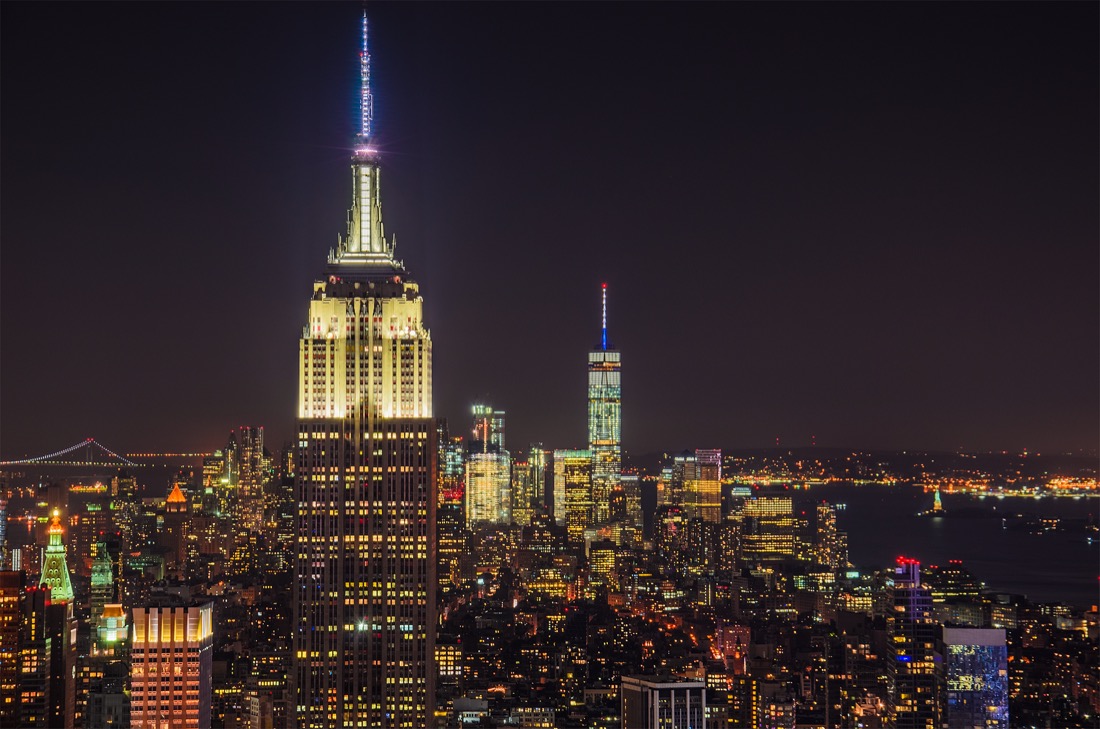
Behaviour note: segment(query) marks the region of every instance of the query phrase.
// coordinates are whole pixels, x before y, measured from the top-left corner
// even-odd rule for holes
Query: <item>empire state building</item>
[[[297,511],[294,595],[294,714],[299,727],[425,727],[434,708],[435,559],[436,430],[432,416],[430,333],[423,323],[422,297],[384,236],[380,195],[381,171],[371,135],[372,104],[366,18],[364,14],[361,62],[361,129],[350,164],[353,195],[346,232],[330,255],[323,276],[315,282],[299,350]]]

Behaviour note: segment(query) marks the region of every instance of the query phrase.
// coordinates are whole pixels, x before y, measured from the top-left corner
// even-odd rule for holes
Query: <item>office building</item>
[[[51,696],[53,685],[51,678],[51,657],[54,639],[48,614],[51,590],[48,585],[26,587],[21,599],[21,620],[19,636],[18,691],[18,707],[19,719],[17,726],[25,728],[34,727],[52,728],[55,724],[51,717]]]
[[[512,485],[511,456],[505,448],[505,411],[496,411],[490,406],[480,404],[473,406],[473,430],[467,453],[465,489],[466,499],[466,525],[469,530],[476,525],[492,524],[503,525],[512,523]]]
[[[683,458],[683,497],[686,515],[688,519],[698,518],[710,523],[719,523],[722,517],[721,512],[721,450],[713,449],[697,449],[692,458]]]
[[[799,549],[798,524],[794,514],[792,498],[788,496],[756,496],[746,500],[742,510],[741,550],[744,560],[750,562],[778,561],[794,559]]]
[[[928,587],[921,585],[919,561],[902,557],[898,559],[892,586],[889,590],[892,610],[888,616],[889,644],[886,658],[890,691],[889,695],[891,725],[897,729],[935,729],[940,726],[941,716],[936,647],[938,625],[933,617],[931,592]]]
[[[163,529],[157,535],[158,544],[166,550],[165,559],[166,568],[172,571],[182,571],[186,564],[190,514],[188,500],[181,490],[179,483],[175,483],[165,501],[163,519]]]
[[[1005,629],[959,628],[944,627],[942,633],[943,711],[943,726],[949,729],[1006,729],[1009,725],[1008,655]]]
[[[242,426],[239,430],[239,448],[237,452],[237,464],[238,528],[243,531],[258,532],[262,531],[264,518],[264,496],[263,489],[266,478],[264,447],[264,431],[262,427]]]
[[[505,450],[505,425],[506,413],[502,410],[495,410],[491,405],[477,404],[472,407],[472,412],[474,425],[471,446],[471,451],[482,452],[500,452]]]
[[[213,669],[213,603],[188,604],[168,597],[147,605],[133,608],[131,642],[131,728],[136,729],[159,729],[175,727],[200,729],[211,725],[211,712]]]
[[[814,560],[817,564],[834,569],[839,569],[847,564],[847,560],[843,552],[841,536],[837,528],[837,515],[835,507],[825,501],[816,506],[816,516],[814,550]]]
[[[93,627],[90,650],[87,655],[82,655],[79,669],[80,687],[78,695],[78,709],[82,709],[82,724],[87,729],[103,729],[130,725],[130,688],[129,684],[130,662],[130,641],[128,615],[120,603],[108,603],[103,606]]]
[[[587,450],[555,450],[553,455],[554,471],[555,517],[558,524],[566,527],[567,540],[571,545],[583,544],[585,530],[593,526],[592,464],[591,453]],[[557,512],[560,496],[561,516]]]
[[[43,552],[40,588],[48,588],[45,604],[45,623],[49,661],[49,690],[47,704],[47,724],[51,727],[69,729],[74,726],[76,709],[76,683],[75,679],[76,651],[75,639],[77,626],[73,593],[67,561],[66,549],[62,541],[64,530],[60,522],[60,511],[54,508],[50,525],[47,530],[49,542]]]
[[[686,520],[681,506],[673,505],[658,506],[654,519],[654,543],[658,554],[661,558],[669,572],[673,574],[680,574],[683,570],[686,558],[687,541]]]
[[[612,521],[618,523],[619,529],[618,545],[626,547],[638,547],[642,544],[644,528],[644,514],[642,508],[641,483],[639,477],[636,473],[623,473],[620,477],[619,485],[612,492]]]
[[[543,448],[542,443],[532,443],[528,455],[528,466],[530,473],[530,487],[534,504],[535,514],[542,513],[550,513],[551,505],[548,500],[550,494],[548,489],[549,479],[549,463],[550,453]]]
[[[370,58],[366,43],[367,21],[363,16],[361,126],[351,162],[353,197],[346,235],[340,238],[323,275],[314,285],[300,350],[295,581],[293,601],[293,704],[288,712],[300,727],[426,727],[435,707],[433,666],[436,602],[437,426],[432,418],[431,337],[423,319],[423,302],[418,286],[395,257],[394,242],[384,237],[380,191],[381,165],[371,134]]]
[[[609,346],[607,332],[607,283],[602,284],[602,313],[600,346],[588,354],[588,426],[589,446],[592,462],[592,524],[602,526],[610,520],[610,503],[612,490],[618,485],[622,468],[621,437],[621,357],[619,352]]]
[[[251,670],[245,686],[245,693],[248,706],[249,722],[249,729],[276,729],[287,726],[288,721],[286,691],[289,656],[285,648],[276,648],[266,647],[254,652],[251,659]]]
[[[51,602],[73,601],[73,593],[67,561],[66,549],[62,541],[64,530],[60,522],[60,511],[54,508],[51,519],[51,523],[47,530],[48,536],[48,543],[43,551],[40,583],[51,588]]]
[[[511,468],[510,457],[506,453],[487,453],[476,452],[468,454],[466,462],[466,527],[471,530],[477,525],[490,524],[503,525],[511,523]]]
[[[20,638],[22,627],[25,575],[23,571],[0,571],[0,726],[18,726],[19,720]]]
[[[92,625],[97,625],[105,605],[114,601],[115,597],[115,590],[114,577],[111,558],[106,543],[100,542],[96,545],[95,555],[92,566],[90,582],[90,617]]]
[[[467,537],[465,509],[465,446],[461,437],[449,437],[445,419],[439,419],[437,423],[438,445],[439,452],[438,463],[437,547],[438,563],[438,581],[442,590],[460,582],[459,569],[461,557],[469,551],[469,541]]]
[[[621,680],[621,725],[623,729],[706,729],[706,691],[704,681],[690,681],[652,676],[623,676]]]
[[[106,665],[102,676],[91,687],[88,693],[84,718],[84,729],[121,729],[131,726],[129,666],[121,661],[114,661]]]
[[[685,487],[685,477],[688,464],[693,462],[695,457],[691,451],[684,451],[673,457],[672,462],[662,467],[658,481],[658,506],[675,505],[683,505],[686,499],[684,491]]]
[[[521,460],[513,463],[511,478],[511,503],[510,507],[512,523],[521,527],[529,526],[535,511],[532,477],[532,473],[529,461]]]

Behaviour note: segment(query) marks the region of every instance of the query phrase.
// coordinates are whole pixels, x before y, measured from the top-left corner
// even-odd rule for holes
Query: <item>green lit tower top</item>
[[[93,624],[97,623],[103,613],[105,605],[114,601],[114,577],[110,555],[105,542],[99,542],[96,546],[96,554],[92,565],[90,583],[90,611]]]
[[[63,528],[60,522],[60,512],[55,509],[52,515],[52,522],[48,528],[49,542],[43,554],[41,583],[51,588],[51,602],[73,601],[73,592],[66,560],[66,550],[62,540]]]

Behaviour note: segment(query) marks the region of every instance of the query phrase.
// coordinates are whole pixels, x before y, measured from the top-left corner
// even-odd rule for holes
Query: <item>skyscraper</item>
[[[20,664],[23,604],[25,597],[25,574],[21,571],[0,571],[0,726],[16,726],[19,720],[19,708]]]
[[[944,627],[942,631],[942,669],[945,694],[943,701],[943,726],[954,728],[1002,729],[1009,726],[1008,652],[1005,629],[959,628]]]
[[[721,522],[721,450],[714,449],[706,450],[697,448],[693,458],[684,461],[683,490],[686,515],[689,519],[699,518],[712,523]]]
[[[445,419],[437,419],[437,426],[439,455],[438,460],[437,546],[438,566],[438,577],[440,589],[445,589],[458,582],[458,568],[462,557],[468,550],[465,510],[465,448],[462,438],[449,436]]]
[[[534,513],[533,505],[534,499],[533,493],[532,474],[530,464],[526,459],[513,463],[511,479],[511,504],[510,508],[512,523],[518,526],[529,526]]]
[[[436,565],[435,560],[437,432],[432,416],[431,339],[423,321],[420,291],[394,256],[394,242],[385,240],[381,216],[379,158],[371,136],[372,107],[367,21],[363,16],[361,63],[361,126],[351,163],[353,198],[346,234],[330,254],[324,276],[314,284],[308,319],[300,344],[296,544],[293,626],[294,702],[291,712],[300,727],[424,727],[434,706],[434,672],[429,664],[434,652]]]
[[[103,612],[104,605],[114,601],[115,592],[112,565],[109,552],[105,543],[101,542],[97,544],[96,556],[93,561],[90,582],[90,620],[93,625],[97,625]]]
[[[586,450],[555,450],[553,454],[554,472],[555,516],[559,524],[566,527],[568,541],[574,545],[583,544],[585,530],[593,526],[592,479],[592,459],[591,452]]]
[[[698,681],[690,681],[654,676],[622,676],[621,683],[621,726],[625,729],[705,729],[706,699],[705,683]]]
[[[240,529],[250,532],[260,532],[263,526],[264,514],[263,489],[265,477],[264,468],[264,432],[262,427],[241,426],[240,431],[240,440],[237,471],[238,485],[238,524]]]
[[[48,529],[49,541],[42,558],[41,588],[50,588],[45,611],[47,633],[50,641],[49,656],[49,680],[50,688],[47,720],[50,727],[73,727],[75,719],[75,682],[74,677],[76,654],[74,638],[77,626],[74,614],[74,596],[68,568],[59,511],[54,509],[51,523]]]
[[[469,442],[466,466],[466,515],[467,529],[477,524],[511,524],[511,460],[509,452],[505,448],[505,413],[485,404],[474,405],[472,410],[474,419],[473,436]]]
[[[609,347],[607,333],[607,284],[603,283],[602,290],[601,342],[599,347],[588,354],[588,419],[589,449],[592,461],[592,481],[593,523],[598,526],[606,524],[610,518],[610,498],[612,490],[619,482],[622,468],[621,439],[621,361],[619,351]]]
[[[213,603],[189,604],[167,598],[158,603],[134,608],[131,677],[131,728],[136,729],[159,729],[164,726],[195,727],[210,726],[213,679]]]
[[[741,544],[743,557],[748,561],[777,561],[795,558],[798,548],[797,524],[791,496],[774,495],[753,496],[745,502],[742,512],[742,525]]]
[[[549,453],[542,448],[542,443],[532,443],[528,456],[529,469],[531,474],[531,486],[533,497],[536,502],[536,512],[542,511],[548,513],[551,505],[547,501],[549,495],[547,487],[548,467],[548,459]]]
[[[890,726],[900,729],[933,729],[940,726],[941,712],[936,656],[937,624],[932,613],[932,597],[928,587],[920,584],[920,564],[917,560],[900,557],[897,561],[892,592],[893,611],[889,616],[890,640],[887,656],[887,671],[890,682]]]

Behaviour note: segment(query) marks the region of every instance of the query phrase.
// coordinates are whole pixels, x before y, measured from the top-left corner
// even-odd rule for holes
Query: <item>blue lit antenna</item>
[[[362,143],[367,143],[370,139],[373,114],[373,102],[370,81],[370,57],[368,43],[368,22],[365,10],[362,17],[362,49],[360,58],[361,62],[361,131],[359,136]]]
[[[602,349],[606,351],[607,349],[607,284],[606,282],[602,284]]]

